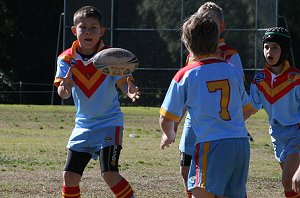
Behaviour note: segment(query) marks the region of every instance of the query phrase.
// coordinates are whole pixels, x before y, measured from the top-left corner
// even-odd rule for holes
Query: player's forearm
[[[175,122],[175,121],[169,119],[161,115],[160,114],[159,123],[161,128],[164,134],[166,134],[167,137],[171,137],[174,136],[175,132],[174,130]]]
[[[119,88],[124,95],[128,96],[128,88],[127,83],[123,83],[119,85]]]

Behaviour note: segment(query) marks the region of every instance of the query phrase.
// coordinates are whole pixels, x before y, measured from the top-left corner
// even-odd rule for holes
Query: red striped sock
[[[75,187],[71,187],[63,186],[62,189],[62,198],[80,198],[80,190],[79,186]]]
[[[188,198],[192,198],[192,192],[190,190],[189,192],[187,188],[186,191]]]
[[[288,191],[290,192],[285,192],[285,194],[286,198],[300,198],[300,194],[293,191]]]
[[[116,196],[118,198],[134,198],[134,193],[131,187],[127,181],[123,178],[120,182],[113,187],[111,189]]]

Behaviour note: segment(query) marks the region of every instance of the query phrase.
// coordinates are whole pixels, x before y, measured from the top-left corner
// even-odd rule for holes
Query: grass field
[[[74,124],[74,106],[47,106],[25,105],[0,105],[0,197],[6,198],[43,197],[47,198],[60,197],[62,171],[66,156],[66,143]],[[182,127],[181,125],[175,143],[166,150],[160,150],[159,146],[161,133],[158,123],[158,108],[136,107],[122,107],[125,117],[125,126],[123,147],[120,159],[120,172],[131,184],[135,191],[136,197],[147,198],[163,198],[170,197],[177,198],[186,197],[179,172],[179,158],[178,145]],[[280,168],[273,156],[273,151],[268,133],[268,126],[266,114],[262,110],[247,121],[247,127],[255,141],[251,143],[251,159],[248,183],[248,198],[276,198],[283,197],[280,179]],[[103,198],[114,197],[100,176],[99,165],[98,161],[90,161],[82,179],[81,187],[82,197],[87,198]],[[139,138],[128,138],[131,133],[137,134]]]

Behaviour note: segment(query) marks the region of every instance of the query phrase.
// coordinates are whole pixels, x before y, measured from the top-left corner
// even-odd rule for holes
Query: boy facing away
[[[185,119],[184,126],[182,134],[179,145],[180,155],[180,170],[186,190],[188,197],[191,197],[191,193],[187,189],[187,181],[192,155],[194,150],[195,140],[196,138],[193,130],[191,124],[191,119],[188,113]],[[206,2],[198,8],[197,14],[204,16],[207,16],[213,19],[217,23],[220,35],[225,29],[226,25],[224,19],[223,9],[213,2]],[[244,76],[242,64],[238,52],[233,48],[225,44],[224,39],[220,39],[217,49],[217,53],[218,57],[224,60],[229,62],[238,68],[243,76]],[[193,62],[193,57],[190,53],[187,58],[186,65]],[[184,108],[184,112],[187,110]]]
[[[300,138],[300,70],[290,66],[287,59],[289,54],[290,44],[290,34],[285,28],[279,27],[274,27],[269,29],[268,29],[263,37],[263,52],[266,65],[265,69],[256,75],[254,80],[250,88],[250,93],[253,105],[256,109],[264,108],[268,115],[270,126],[269,131],[274,149],[275,157],[279,163],[282,170],[282,183],[286,197],[300,198],[299,189],[297,192],[293,191],[292,184],[292,178],[299,164]]]
[[[191,118],[191,124],[194,130],[196,136],[194,154],[193,153],[188,180],[188,190],[192,191],[193,197],[200,198],[226,197],[235,198],[246,197],[246,184],[248,172],[250,152],[249,142],[246,128],[244,120],[243,109],[247,110],[251,105],[250,101],[244,87],[243,76],[238,68],[221,60],[216,54],[219,37],[219,33],[218,26],[214,20],[209,17],[205,17],[194,14],[183,24],[182,31],[182,41],[194,58],[194,62],[179,70],[172,80],[160,110],[160,125],[163,132],[160,145],[161,149],[167,147],[174,142],[176,134],[174,128],[176,122],[178,122],[182,115],[182,109],[185,105]]]
[[[102,177],[116,197],[129,198],[134,198],[134,193],[128,182],[119,174],[118,165],[119,158],[122,147],[123,125],[123,116],[118,99],[118,94],[115,85],[119,87],[123,93],[134,101],[139,98],[140,93],[138,87],[135,87],[132,76],[118,76],[114,77],[105,75],[96,69],[91,60],[96,53],[107,48],[101,39],[106,29],[102,26],[102,14],[97,8],[90,6],[84,6],[75,12],[74,17],[74,26],[71,27],[72,32],[77,38],[72,47],[64,51],[57,59],[57,72],[55,78],[55,84],[58,88],[58,92],[59,96],[65,99],[72,95],[75,104],[76,110],[75,126],[69,139],[67,147],[68,153],[66,163],[63,174],[62,196],[76,198],[80,197],[80,189],[79,184],[85,168],[91,158],[95,159],[99,158]]]

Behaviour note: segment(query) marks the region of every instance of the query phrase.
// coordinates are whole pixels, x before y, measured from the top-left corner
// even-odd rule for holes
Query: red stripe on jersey
[[[291,90],[296,86],[300,85],[300,71],[295,68],[287,68],[289,69],[285,70],[282,74],[277,77],[276,76],[276,81],[273,82],[273,87],[271,84],[272,80],[272,76],[268,70],[264,70],[263,72],[265,76],[264,80],[260,82],[256,82],[258,88],[263,94],[267,100],[270,104],[273,104],[288,93]]]
[[[72,54],[72,49],[70,48],[68,49],[67,49],[60,54],[59,57],[63,55],[66,55],[71,56]]]
[[[94,67],[93,63],[88,64],[90,65],[84,66],[82,62],[83,61],[78,60],[77,59],[76,64],[73,65],[72,72],[73,80],[84,93],[88,98],[93,94],[102,83],[105,79],[107,76],[104,74],[100,72]]]
[[[223,51],[232,50],[233,53],[235,51],[236,52],[238,51],[234,48],[228,45],[225,44],[223,45],[218,46],[218,49],[225,50]]]
[[[224,61],[217,59],[207,59],[209,60],[198,61],[191,63],[179,70],[173,78],[176,82],[179,82],[182,78],[186,72],[194,68],[209,64],[215,63],[224,62]]]
[[[115,132],[115,145],[119,145],[120,143],[119,139],[120,137],[120,126],[117,126]]]
[[[218,57],[223,58],[223,59],[228,61],[232,56],[238,53],[236,49],[232,47],[225,44],[223,45],[218,46],[217,52],[218,56]]]

